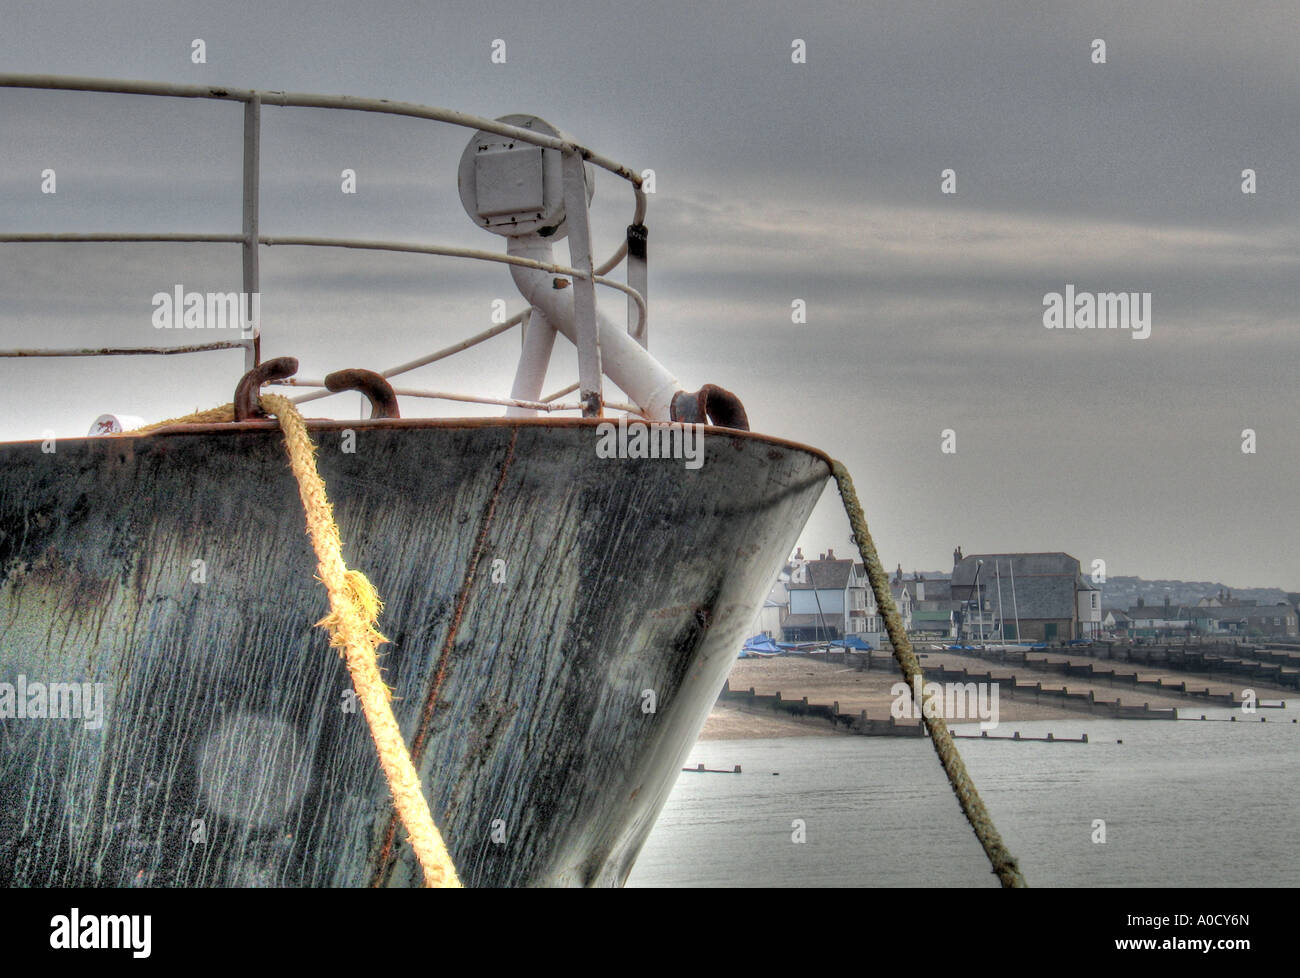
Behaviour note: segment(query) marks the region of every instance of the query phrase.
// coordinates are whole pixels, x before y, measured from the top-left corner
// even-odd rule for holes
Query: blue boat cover
[[[834,640],[830,642],[830,646],[863,651],[872,651],[872,646],[857,636],[852,635],[840,640]]]
[[[742,651],[741,656],[745,657],[748,652],[755,652],[767,654],[776,654],[782,651],[770,638],[763,634],[759,634],[750,638],[745,641]]]

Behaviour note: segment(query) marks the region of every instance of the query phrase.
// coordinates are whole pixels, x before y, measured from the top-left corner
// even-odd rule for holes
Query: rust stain
[[[514,427],[498,479],[485,511],[473,551],[457,599],[454,613],[437,662],[435,676],[426,699],[417,730],[411,746],[411,759],[417,770],[427,742],[429,726],[438,702],[445,678],[450,655],[482,554],[500,495],[513,460],[519,429]],[[387,874],[398,823],[397,812],[390,807],[390,815],[371,886],[380,887]]]

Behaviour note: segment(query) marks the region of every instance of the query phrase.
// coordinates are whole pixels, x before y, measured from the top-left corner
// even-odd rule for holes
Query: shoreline
[[[870,670],[802,657],[788,656],[774,658],[738,659],[729,676],[730,689],[751,689],[764,696],[779,692],[786,699],[808,698],[809,703],[838,704],[841,713],[855,714],[865,711],[870,720],[887,720],[896,695],[890,690],[903,679],[892,659],[877,659]],[[745,708],[734,702],[716,702],[697,740],[724,740],[816,736],[854,736],[850,731],[834,727],[825,718],[803,718],[764,709]],[[1124,698],[1135,705],[1149,704],[1152,709],[1206,710],[1208,704],[1185,696],[1113,685],[1105,681],[1067,680],[1071,692],[1094,690],[1100,699]],[[1090,710],[999,694],[997,717],[999,724],[1041,720],[1086,720],[1102,718]],[[955,669],[988,670],[1006,677],[1012,668],[974,655],[929,651],[919,654],[923,664]],[[1021,679],[1043,678],[1055,685],[1067,685],[1062,676],[1015,668]],[[1285,698],[1288,691],[1255,682],[1262,699]],[[1238,686],[1224,683],[1221,677],[1195,680],[1230,691]],[[974,722],[968,717],[946,717],[950,723]],[[1151,676],[1164,675],[1157,669],[1140,671]],[[1144,719],[1136,722],[1170,722]]]

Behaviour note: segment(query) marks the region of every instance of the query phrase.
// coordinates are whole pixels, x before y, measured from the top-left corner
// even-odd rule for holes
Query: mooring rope
[[[382,604],[373,586],[361,571],[349,570],[342,559],[340,534],[315,461],[315,451],[300,413],[288,398],[268,393],[260,396],[262,408],[278,418],[306,517],[307,527],[318,562],[318,577],[327,589],[331,613],[315,624],[328,630],[331,647],[338,648],[347,665],[397,810],[422,869],[425,887],[461,887],[455,867],[432,816],[391,706],[391,692],[383,681],[377,665],[377,646],[388,641],[375,627]],[[145,433],[171,424],[228,422],[234,419],[233,403],[135,429],[137,433]]]
[[[932,719],[926,711],[924,703],[916,703],[922,712],[923,722],[928,726],[934,748],[965,815],[975,833],[1003,887],[1016,888],[1027,886],[1016,860],[1004,843],[966,769],[942,715],[942,708],[931,707]],[[889,587],[888,574],[879,558],[850,475],[842,463],[834,461],[832,470],[879,608],[883,612],[894,655],[910,690],[925,689],[920,666],[902,624]],[[935,692],[922,693],[922,700],[933,703]]]
[[[388,640],[374,628],[382,605],[373,586],[360,571],[347,569],[342,556],[339,531],[315,461],[315,447],[295,406],[284,396],[263,393],[260,398],[263,409],[277,416],[306,515],[307,527],[318,562],[318,576],[327,589],[331,613],[315,624],[329,631],[331,647],[339,648],[350,672],[398,812],[422,869],[426,887],[461,887],[452,859],[431,815],[416,772],[390,704],[391,692],[383,682],[377,663],[376,647]]]
[[[149,424],[131,431],[136,434],[148,433],[167,426],[178,424],[225,423],[235,421],[233,401],[218,407],[196,412],[192,414]]]
[[[362,572],[348,569],[342,557],[341,538],[325,488],[315,463],[315,449],[299,411],[291,401],[280,395],[264,394],[259,398],[263,409],[278,418],[306,517],[307,527],[318,562],[318,576],[328,592],[331,613],[315,624],[328,630],[331,647],[338,648],[346,662],[399,815],[422,870],[425,887],[462,887],[454,863],[436,826],[409,753],[390,705],[391,691],[383,682],[377,663],[377,646],[389,642],[375,627],[382,604],[375,589]],[[134,433],[146,433],[173,424],[217,423],[234,421],[233,402],[221,406],[134,429]]]

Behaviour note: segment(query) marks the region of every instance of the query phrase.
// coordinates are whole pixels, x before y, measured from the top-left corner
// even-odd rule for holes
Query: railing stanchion
[[[648,304],[648,231],[644,224],[632,224],[627,227],[627,284],[638,292]],[[648,349],[648,308],[646,318],[641,319],[638,306],[634,299],[628,296],[628,318],[629,332],[644,349]],[[640,328],[638,330],[637,324],[640,319]]]
[[[252,324],[251,336],[245,337],[245,373],[257,366],[260,360],[260,320],[260,300],[252,298],[259,290],[259,226],[258,222],[260,154],[260,97],[254,94],[245,102],[243,128],[243,264],[242,290],[246,296],[243,310],[244,322]]]
[[[602,390],[602,373],[595,294],[595,287],[588,213],[584,159],[580,153],[570,150],[563,152],[563,183],[571,265],[582,276],[573,280],[574,298],[574,323],[576,332],[580,390],[584,417],[598,417],[601,412]]]

